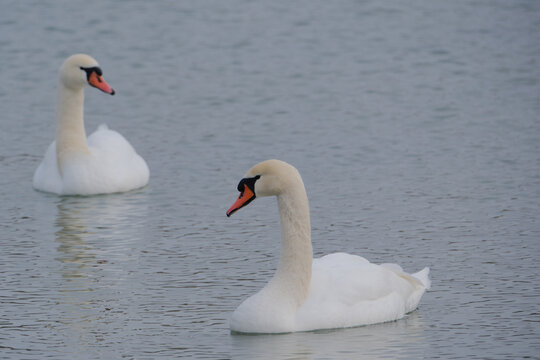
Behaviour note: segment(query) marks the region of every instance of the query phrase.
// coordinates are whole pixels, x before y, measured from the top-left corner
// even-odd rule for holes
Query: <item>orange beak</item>
[[[93,71],[90,76],[89,75],[88,81],[90,85],[97,88],[106,93],[113,95],[115,94],[115,92],[106,82],[103,78],[103,77],[99,75],[94,71]]]
[[[238,198],[235,202],[228,210],[226,214],[228,218],[229,217],[235,212],[241,208],[249,204],[256,197],[252,190],[246,185],[248,184],[244,184],[244,189],[240,194]]]

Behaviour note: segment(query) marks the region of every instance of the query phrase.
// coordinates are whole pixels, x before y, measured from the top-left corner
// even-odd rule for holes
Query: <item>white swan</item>
[[[116,92],[102,78],[102,72],[96,60],[86,54],[76,54],[68,58],[60,68],[60,72],[57,99],[56,126],[56,140],[49,146],[41,163],[34,174],[33,185],[35,189],[64,195],[87,195],[127,191],[145,186],[148,182],[149,172],[147,164],[135,151],[129,142],[118,132],[108,129],[106,125],[101,125],[87,140],[83,120],[84,87],[90,85],[112,95]]]
[[[256,165],[250,169],[238,185],[240,196],[227,212],[227,217],[258,197],[277,195],[282,236],[280,260],[274,276],[264,288],[244,301],[232,314],[230,325],[231,331],[247,333],[277,333],[351,327],[395,320],[416,309],[420,299],[430,284],[428,267],[415,274],[407,274],[396,264],[376,265],[359,256],[342,253],[330,254],[318,259],[313,259],[310,229],[309,205],[303,182],[296,168],[280,160],[267,160]]]

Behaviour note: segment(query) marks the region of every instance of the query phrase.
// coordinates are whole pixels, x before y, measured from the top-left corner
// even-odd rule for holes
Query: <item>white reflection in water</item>
[[[126,311],[114,311],[111,305],[128,301],[121,299],[125,288],[132,287],[129,277],[133,272],[133,261],[139,253],[131,250],[142,240],[140,229],[137,225],[145,215],[147,208],[140,194],[130,194],[89,197],[63,197],[57,204],[58,211],[56,221],[57,260],[61,265],[58,270],[60,277],[56,288],[58,293],[56,310],[58,314],[56,329],[66,337],[69,344],[77,346],[73,349],[74,354],[77,348],[86,348],[87,344],[103,341],[110,332],[116,333],[126,320]],[[110,322],[124,319],[113,326]]]
[[[247,359],[277,359],[281,358],[302,359],[381,359],[395,358],[397,353],[402,357],[420,358],[422,354],[426,352],[426,342],[424,336],[424,325],[421,317],[421,313],[417,310],[400,320],[386,323],[354,328],[294,333],[279,335],[231,335],[232,354]],[[413,351],[407,355],[407,351]]]

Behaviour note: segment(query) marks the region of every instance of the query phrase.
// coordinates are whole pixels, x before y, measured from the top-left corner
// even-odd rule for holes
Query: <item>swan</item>
[[[404,272],[399,265],[393,264],[376,265],[359,256],[343,253],[335,253],[313,260],[308,199],[301,176],[294,166],[279,160],[266,160],[252,167],[238,185],[239,197],[226,213],[228,217],[258,197],[276,196],[279,210],[281,226],[281,252],[276,272],[264,288],[241,303],[230,318],[230,327],[233,332],[246,333],[281,333],[352,327],[396,320],[416,309],[423,294],[430,284],[428,267],[412,275]]]
[[[56,140],[50,144],[42,161],[34,173],[33,187],[38,190],[64,195],[88,195],[128,191],[145,186],[149,179],[149,169],[144,159],[137,154],[132,146],[122,135],[103,124],[93,133],[87,139],[83,119],[84,87],[89,85],[111,95],[116,93],[102,77],[102,71],[97,61],[87,54],[75,54],[66,59],[60,69],[59,82],[57,94],[56,127]]]

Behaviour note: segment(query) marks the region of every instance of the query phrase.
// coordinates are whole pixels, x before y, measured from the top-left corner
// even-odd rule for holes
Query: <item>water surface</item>
[[[0,351],[5,359],[148,359],[167,358],[312,359],[527,358],[540,354],[538,258],[540,254],[540,66],[540,5],[536,1],[416,2],[339,1],[257,2],[237,0],[226,2],[71,1],[67,2],[7,1],[0,16],[0,99],[2,119],[0,163]],[[237,196],[236,183],[254,163],[274,157],[293,163],[303,176],[310,199],[315,256],[338,251],[359,254],[376,263],[395,262],[412,272],[430,265],[433,288],[425,294],[417,311],[396,322],[350,329],[269,336],[242,336],[229,333],[228,317],[240,302],[268,282],[278,262],[280,228],[274,199],[259,199],[227,220],[224,213]],[[88,133],[104,122],[122,133],[147,161],[152,172],[149,187],[129,193],[90,197],[60,197],[32,190],[31,178],[53,136],[57,71],[64,59],[77,51],[94,55],[117,94],[112,98],[90,88],[86,91],[85,118]]]

